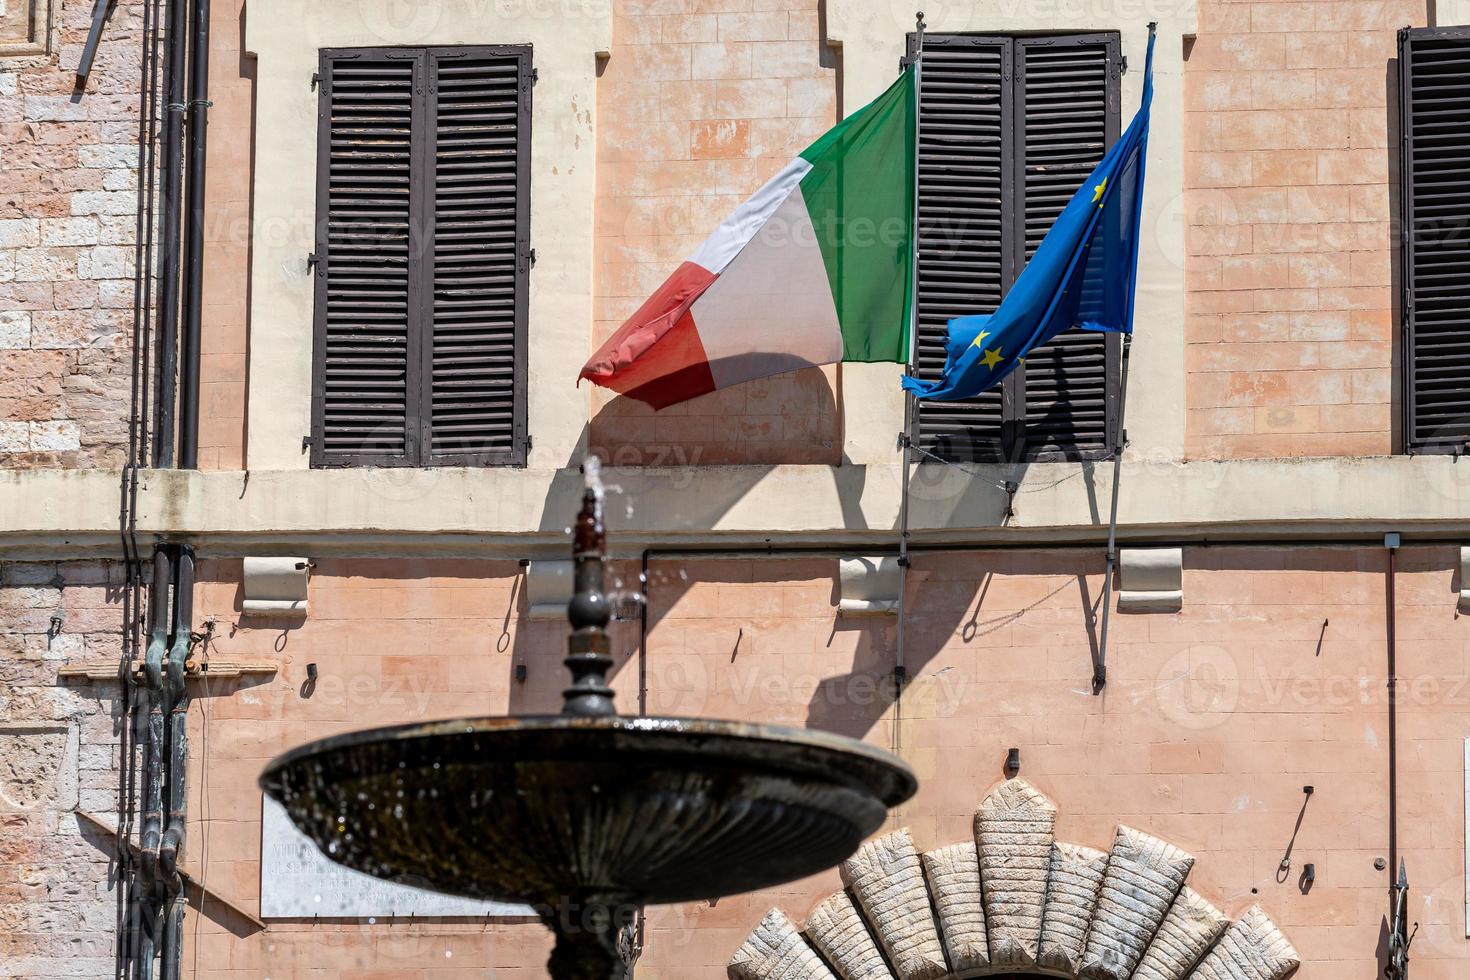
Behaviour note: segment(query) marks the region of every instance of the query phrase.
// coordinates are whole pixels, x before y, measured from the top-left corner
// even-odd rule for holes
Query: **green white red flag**
[[[587,362],[579,376],[660,409],[724,387],[809,366],[848,361],[907,361],[909,349],[912,279],[916,108],[914,71],[910,68],[881,96],[828,131],[746,201],[705,240]]]

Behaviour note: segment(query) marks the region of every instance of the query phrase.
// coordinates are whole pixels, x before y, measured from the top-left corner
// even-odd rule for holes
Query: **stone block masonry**
[[[122,568],[119,564],[90,562],[27,563],[0,563],[0,962],[5,976],[39,980],[112,975],[117,894],[108,875],[114,840],[79,821],[73,810],[84,809],[116,826],[119,794],[118,725],[122,716],[116,683],[61,683],[57,670],[66,662],[120,657]]]
[[[0,467],[12,469],[114,467],[125,462],[129,402],[138,148],[137,125],[142,4],[119,2],[104,34],[85,95],[74,95],[74,72],[91,23],[91,0],[55,0],[53,54],[0,60],[0,319]]]

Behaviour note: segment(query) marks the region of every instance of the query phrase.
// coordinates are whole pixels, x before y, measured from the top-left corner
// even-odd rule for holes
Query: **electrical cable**
[[[1013,490],[1005,484],[996,482],[988,477],[967,468],[964,464],[944,458],[926,449],[915,442],[909,446],[913,451],[935,462],[940,463],[964,473],[973,479],[991,486],[1003,492],[1021,494],[1045,492],[1082,475],[1085,470],[1080,467],[1075,471],[1048,484],[1028,488],[1022,487]]]

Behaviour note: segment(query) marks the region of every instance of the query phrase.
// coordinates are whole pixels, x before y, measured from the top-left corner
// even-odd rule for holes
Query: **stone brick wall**
[[[687,4],[653,0],[614,0],[614,47],[598,88],[598,194],[594,347],[619,326],[732,209],[837,120],[835,56],[820,43],[817,0],[694,0]],[[739,463],[836,463],[840,457],[840,368],[810,369],[717,392],[655,413],[640,403],[594,388],[589,444],[621,466]]]
[[[85,96],[73,96],[74,72],[90,24],[91,0],[54,0],[54,54],[45,57],[0,58],[0,264],[0,465],[8,468],[119,466],[125,456],[130,376],[130,340],[136,210],[137,105],[141,3],[119,3],[104,36]]]
[[[1202,0],[1198,39],[1188,52],[1186,75],[1188,262],[1187,340],[1188,400],[1187,453],[1198,458],[1383,454],[1394,449],[1392,241],[1389,180],[1396,149],[1391,141],[1397,28],[1425,24],[1426,6],[1418,0],[1312,0],[1284,4]]]
[[[0,965],[0,974],[32,980],[112,975],[118,895],[108,875],[114,840],[80,821],[73,811],[79,807],[117,826],[119,688],[113,683],[70,684],[59,681],[57,670],[64,662],[119,657],[122,621],[119,566],[99,562],[22,563],[0,563]]]

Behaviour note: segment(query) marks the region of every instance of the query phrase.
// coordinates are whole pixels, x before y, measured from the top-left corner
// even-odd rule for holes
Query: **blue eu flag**
[[[901,384],[917,398],[946,401],[969,398],[997,385],[1031,350],[1070,328],[1131,333],[1140,218],[1152,85],[1153,30],[1149,36],[1141,105],[1131,124],[1069,202],[994,313],[950,319],[945,374],[934,382],[905,375]]]

